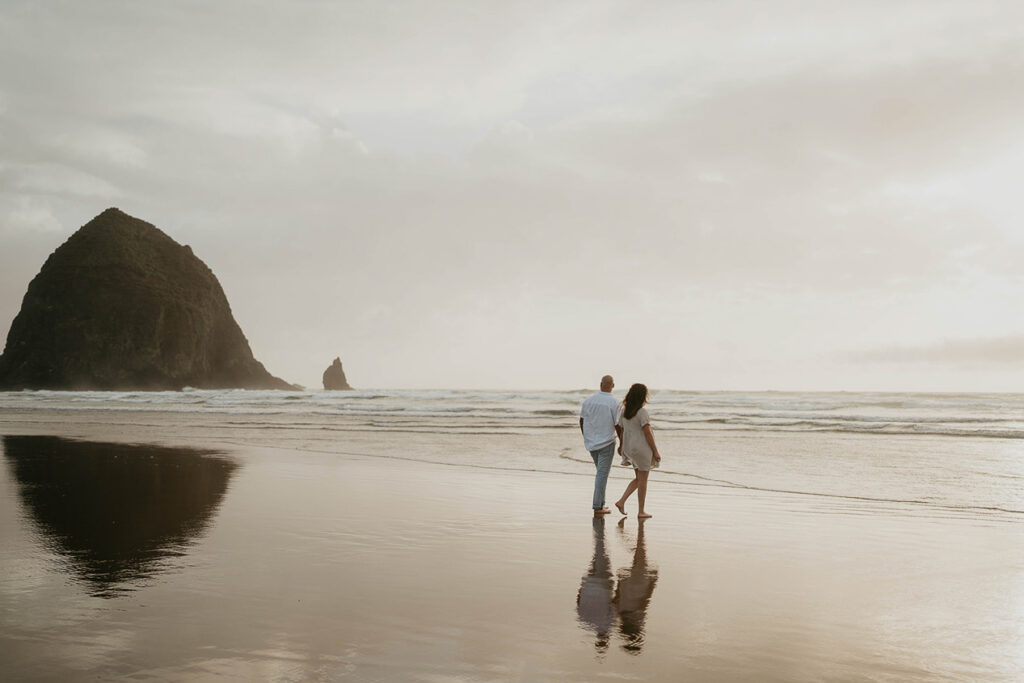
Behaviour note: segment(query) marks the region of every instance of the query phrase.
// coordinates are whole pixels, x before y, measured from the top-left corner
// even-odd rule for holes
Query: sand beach
[[[857,681],[1017,680],[1024,667],[1024,526],[1017,515],[714,486],[688,486],[652,477],[649,522],[615,514],[597,522],[588,515],[591,473],[582,461],[549,471],[431,461],[429,453],[461,441],[468,450],[505,440],[515,449],[551,447],[549,436],[442,437],[410,431],[361,432],[354,427],[336,436],[339,453],[300,447],[305,440],[272,429],[255,432],[265,419],[172,413],[7,409],[0,420],[4,466],[0,468],[0,653],[11,680],[114,680],[593,681],[598,680]],[[619,491],[629,473],[616,468],[608,491]],[[554,439],[577,439],[569,425]],[[670,457],[675,442],[667,436],[662,450]]]

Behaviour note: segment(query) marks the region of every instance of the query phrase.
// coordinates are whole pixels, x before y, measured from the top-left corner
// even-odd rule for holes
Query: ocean
[[[699,392],[652,390],[648,408],[664,460],[655,478],[666,484],[757,490],[815,497],[823,504],[862,502],[861,511],[896,506],[909,513],[1015,520],[1024,515],[1024,394],[915,394],[867,393]],[[408,459],[464,467],[588,474],[593,465],[578,436],[578,406],[591,391],[414,391],[380,390],[303,392],[189,389],[177,392],[73,392],[31,391],[0,393],[0,421],[31,421],[33,415],[85,424],[91,415],[116,414],[125,425],[192,429],[194,435],[209,434],[211,443],[274,444],[302,451]],[[405,435],[400,453],[388,448],[396,435]]]

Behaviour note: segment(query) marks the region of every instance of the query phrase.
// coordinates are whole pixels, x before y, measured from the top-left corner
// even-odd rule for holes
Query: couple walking
[[[587,398],[582,404],[579,418],[585,446],[590,453],[597,469],[594,488],[593,505],[594,515],[599,516],[611,512],[605,505],[605,494],[608,478],[618,439],[618,452],[623,458],[623,464],[630,464],[634,469],[634,476],[615,505],[622,514],[627,514],[624,505],[635,490],[638,498],[638,518],[644,519],[652,516],[645,511],[648,477],[651,469],[659,466],[661,457],[656,446],[645,405],[648,398],[647,386],[638,383],[631,386],[621,405],[611,394],[615,382],[609,374],[601,378],[600,391]]]

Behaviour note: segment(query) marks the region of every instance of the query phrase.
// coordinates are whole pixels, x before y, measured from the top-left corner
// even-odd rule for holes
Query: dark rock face
[[[325,390],[349,390],[352,388],[348,383],[339,358],[335,358],[332,364],[323,372],[323,385]]]
[[[292,385],[269,374],[253,356],[245,337],[232,315],[226,296],[211,270],[186,246],[182,246],[154,226],[111,207],[81,228],[52,254],[29,285],[20,312],[13,321],[0,363],[0,389],[126,389],[165,390],[185,387],[214,388],[291,389]]]

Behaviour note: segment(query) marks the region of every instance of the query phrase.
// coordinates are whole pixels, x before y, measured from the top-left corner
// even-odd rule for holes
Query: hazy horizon
[[[512,3],[229,2],[161,7],[127,2],[41,3],[13,0],[0,9],[0,329],[4,340],[29,283],[50,253],[80,227],[111,205],[153,224],[195,252],[216,274],[257,359],[275,376],[313,388],[336,355],[355,388],[561,389],[595,387],[601,375],[685,391],[1021,392],[1024,388],[1024,240],[1014,180],[1024,171],[1023,6],[1011,2],[805,3],[790,2]]]

